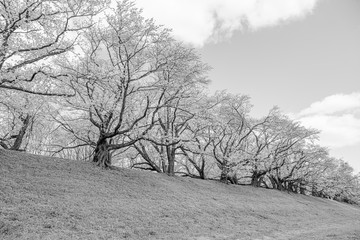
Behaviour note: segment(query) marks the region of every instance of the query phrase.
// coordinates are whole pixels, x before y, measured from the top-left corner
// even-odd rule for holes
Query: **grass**
[[[218,182],[176,177],[170,177],[166,175],[127,169],[106,170],[96,167],[90,163],[51,158],[4,150],[0,150],[0,239],[189,239],[198,240],[221,239],[260,239],[264,240],[279,239],[360,239],[360,207],[329,200],[277,191],[244,186],[226,185]]]

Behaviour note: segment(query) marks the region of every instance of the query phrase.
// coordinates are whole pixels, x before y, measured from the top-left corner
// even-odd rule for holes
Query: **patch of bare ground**
[[[218,182],[176,177],[170,177],[166,175],[126,169],[106,170],[94,166],[90,163],[45,157],[10,151],[0,150],[0,239],[190,239],[194,240],[233,239],[260,239],[264,240],[277,239],[360,239],[360,211],[359,207],[324,199],[258,188],[222,184]]]

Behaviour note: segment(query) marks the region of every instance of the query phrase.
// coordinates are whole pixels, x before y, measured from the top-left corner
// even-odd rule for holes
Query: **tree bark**
[[[305,185],[301,182],[300,181],[299,190],[300,194],[306,195],[305,194],[305,189],[306,191]]]
[[[94,152],[93,162],[97,164],[95,165],[105,168],[107,168],[111,166],[111,158],[110,153],[108,147],[108,143],[106,139],[107,138],[100,137],[98,141],[95,149]]]
[[[220,170],[221,168],[220,181],[220,182],[227,183],[228,183],[228,173],[229,171],[227,166],[223,165],[221,165]]]
[[[31,122],[31,115],[27,114],[26,113],[26,117],[21,119],[23,124],[22,125],[21,129],[20,129],[18,134],[15,136],[15,140],[13,144],[10,148],[10,150],[14,150],[19,151],[21,147],[24,137],[29,126]]]
[[[202,163],[200,171],[198,171],[201,179],[205,179],[206,178],[205,175],[205,160],[204,156],[201,156]]]
[[[175,174],[175,155],[176,149],[173,147],[169,146],[167,147],[166,148],[167,152],[168,164],[167,174],[170,176],[174,176]]]
[[[269,178],[272,184],[274,189],[279,189],[277,190],[283,191],[284,189],[284,185],[283,187],[282,182],[278,177],[270,176],[269,177]]]
[[[251,185],[255,187],[260,187],[262,182],[263,176],[267,173],[265,172],[254,171],[251,178]]]
[[[228,184],[230,182],[232,184],[238,184],[238,179],[236,173],[235,173],[231,171],[231,167],[225,163],[225,164],[219,166],[220,170],[221,168],[220,182],[222,182]]]

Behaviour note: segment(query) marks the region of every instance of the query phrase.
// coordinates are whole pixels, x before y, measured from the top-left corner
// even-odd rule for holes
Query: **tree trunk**
[[[228,183],[228,174],[229,170],[228,166],[224,165],[221,165],[220,170],[221,168],[220,181],[220,182],[227,183]]]
[[[272,184],[274,189],[279,189],[277,190],[283,191],[284,189],[284,185],[283,187],[282,182],[278,177],[270,176],[269,177],[269,178]]]
[[[100,137],[98,141],[95,149],[94,152],[93,162],[97,164],[96,165],[101,167],[106,168],[111,166],[111,158],[110,153],[108,148],[108,144],[106,139],[102,137]]]
[[[236,172],[234,172],[236,173],[232,172],[228,174],[228,180],[229,180],[231,184],[238,184],[238,180]]]
[[[142,157],[152,168],[154,170],[159,173],[163,172],[162,171],[160,167],[153,161],[151,159],[149,155],[146,150],[145,146],[139,142],[140,147],[138,147],[135,143],[134,146],[135,148]]]
[[[260,183],[259,179],[257,175],[253,175],[251,179],[251,185],[255,187],[260,187],[261,181]]]
[[[262,171],[263,172],[254,171],[251,177],[251,185],[255,187],[260,187],[263,180],[263,176],[264,176],[266,172]]]
[[[199,170],[199,175],[201,179],[205,179],[205,161],[204,156],[201,156],[202,163],[200,171]]]
[[[15,137],[14,135],[15,139],[14,143],[10,148],[10,150],[15,150],[19,151],[23,141],[24,137],[29,126],[30,125],[31,115],[27,114],[26,117],[21,119],[23,124],[22,125],[21,129],[20,129],[18,134]]]
[[[251,177],[251,185],[255,187],[261,187],[261,183],[263,183],[263,181],[264,177],[267,172],[263,170],[259,171],[258,170],[254,170]]]
[[[170,176],[174,176],[175,174],[175,158],[176,148],[174,147],[168,146],[166,147],[167,153],[168,165],[167,174]]]
[[[301,194],[305,195],[305,189],[306,191],[305,185],[305,183],[304,185],[301,181],[300,184],[299,188],[300,194]]]
[[[276,179],[277,183],[277,189],[281,191],[284,191],[285,189],[284,185],[283,187],[283,182],[278,178]]]

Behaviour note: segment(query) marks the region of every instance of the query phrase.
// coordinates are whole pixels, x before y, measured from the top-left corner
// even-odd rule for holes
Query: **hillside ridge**
[[[326,199],[246,186],[227,185],[216,181],[194,179],[185,177],[172,177],[162,174],[126,169],[107,170],[97,167],[90,163],[40,156],[19,152],[0,150],[0,239],[195,239],[199,240],[216,239],[360,239],[360,208],[355,206]]]

